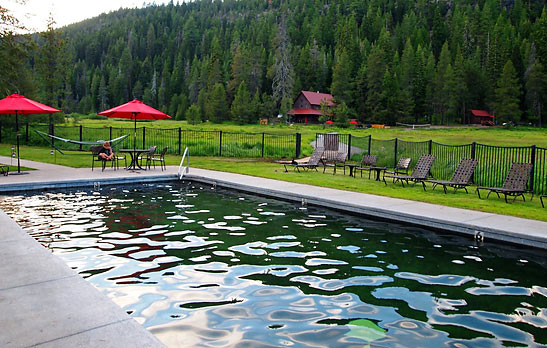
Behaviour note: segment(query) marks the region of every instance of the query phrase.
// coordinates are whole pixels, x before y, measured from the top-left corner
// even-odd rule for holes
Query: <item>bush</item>
[[[201,117],[201,111],[199,107],[193,103],[186,111],[185,115],[187,120],[189,124],[197,124],[202,122]]]

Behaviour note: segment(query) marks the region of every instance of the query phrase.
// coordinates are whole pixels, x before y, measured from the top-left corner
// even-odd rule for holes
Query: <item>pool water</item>
[[[0,196],[0,207],[35,238],[107,295],[168,346],[179,347],[209,346],[296,347],[394,347],[458,347],[541,346],[547,344],[547,260],[545,251],[492,243],[477,245],[467,237],[436,233],[405,225],[369,220],[314,207],[302,206],[186,182],[179,184],[160,184],[75,191],[47,192],[39,195]]]

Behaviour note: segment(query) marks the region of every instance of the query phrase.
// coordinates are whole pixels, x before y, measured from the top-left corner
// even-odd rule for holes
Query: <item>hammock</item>
[[[79,141],[68,139],[62,138],[48,134],[37,130],[33,130],[36,132],[40,135],[47,136],[51,138],[65,142],[82,145],[101,145],[105,142],[104,140],[90,141]],[[107,141],[111,143],[112,144],[122,140],[127,137],[129,136],[127,134],[120,137],[113,139]]]
[[[68,139],[63,138],[55,136],[37,130],[33,130],[41,137],[48,142],[49,142],[46,136],[61,141],[75,144],[84,145],[101,145],[105,142],[104,140],[90,141],[79,141]],[[113,144],[122,140],[129,136],[127,134],[120,137],[113,139],[109,140],[110,143]],[[51,144],[53,148],[59,152],[64,155],[64,153],[58,148],[53,144]]]

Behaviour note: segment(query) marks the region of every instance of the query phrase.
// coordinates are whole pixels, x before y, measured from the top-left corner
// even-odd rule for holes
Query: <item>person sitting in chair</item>
[[[114,153],[108,141],[106,143],[105,141],[102,148],[99,152],[98,155],[99,159],[109,161],[114,159]]]

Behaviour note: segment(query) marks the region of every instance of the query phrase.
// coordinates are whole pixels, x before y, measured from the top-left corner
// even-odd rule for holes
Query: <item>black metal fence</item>
[[[168,153],[180,155],[186,146],[193,155],[202,156],[288,158],[301,156],[301,134],[237,133],[236,132],[183,130],[179,128],[165,129],[145,127],[131,128],[106,127],[100,128],[77,126],[56,126],[51,128],[46,124],[30,124],[20,126],[21,144],[42,146],[48,141],[62,150],[88,150],[89,146],[44,138],[33,130],[38,130],[45,133],[51,133],[61,138],[82,141],[92,141],[114,139],[125,135],[129,136],[116,144],[115,148],[131,148],[135,145],[138,149],[155,145],[159,148],[168,147]],[[363,154],[377,154],[379,166],[393,167],[401,157],[411,157],[414,163],[423,154],[432,154],[437,156],[431,171],[434,177],[449,180],[461,158],[473,158],[478,160],[478,165],[475,171],[474,182],[482,186],[501,186],[512,163],[517,162],[531,163],[534,165],[530,185],[534,193],[547,194],[547,149],[534,146],[520,147],[509,147],[485,145],[476,143],[461,145],[447,145],[431,141],[411,142],[398,139],[384,140],[374,139],[370,136],[360,137],[349,134],[316,134],[315,146],[323,146],[331,154],[341,151],[347,152],[349,158],[353,161],[360,161]],[[15,132],[12,124],[7,125],[0,122],[0,143],[15,143]]]
[[[514,147],[485,145],[474,142],[470,144],[460,145],[447,145],[432,141],[412,142],[404,141],[397,138],[388,140],[375,139],[370,136],[359,137],[348,134],[316,134],[316,145],[330,147],[337,151],[347,151],[348,157],[353,161],[359,162],[364,154],[378,155],[378,166],[394,167],[400,157],[411,157],[414,164],[422,154],[432,154],[437,156],[430,173],[436,178],[443,180],[450,179],[461,158],[470,158],[477,159],[478,163],[473,178],[475,184],[482,186],[502,186],[509,169],[514,162],[533,163],[533,170],[529,184],[530,189],[536,194],[547,194],[547,149],[535,146]]]
[[[43,124],[23,124],[20,128],[22,144],[42,146],[48,142],[62,150],[88,150],[90,145],[83,145],[45,138],[33,130],[36,130],[62,138],[71,140],[92,142],[113,139],[126,135],[127,137],[115,144],[115,148],[146,148],[154,144],[159,148],[168,147],[168,153],[181,155],[186,146],[192,155],[203,156],[248,157],[291,158],[300,156],[301,142],[301,134],[240,133],[217,131],[195,131],[178,128],[165,129],[145,127],[131,128],[106,127],[100,128],[80,126],[55,126],[50,130],[49,125]],[[15,143],[16,136],[13,125],[0,124],[0,143]]]

